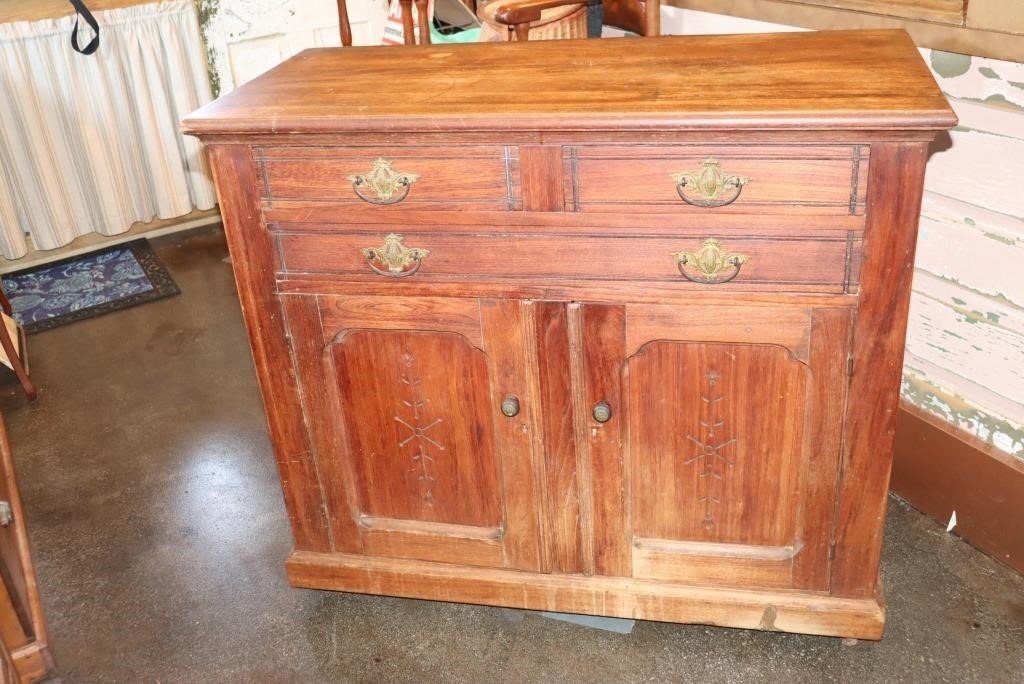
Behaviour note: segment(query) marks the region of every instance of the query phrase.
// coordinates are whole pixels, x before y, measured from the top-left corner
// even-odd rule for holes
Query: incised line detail
[[[703,417],[700,419],[701,433],[698,437],[689,433],[686,438],[697,447],[697,453],[684,461],[684,465],[699,464],[702,495],[699,500],[704,506],[703,526],[708,530],[715,526],[715,506],[721,502],[724,479],[735,463],[722,451],[735,444],[737,440],[732,437],[723,439],[725,432],[723,428],[725,422],[718,411],[720,404],[725,398],[722,394],[715,394],[722,375],[713,370],[706,373],[707,387],[701,396]]]
[[[393,420],[409,431],[409,435],[398,443],[399,450],[411,444],[416,451],[411,455],[413,466],[409,472],[418,471],[417,479],[421,483],[423,500],[426,505],[433,506],[435,502],[433,491],[433,484],[435,479],[431,473],[434,459],[429,453],[430,447],[443,452],[446,447],[429,436],[427,432],[444,421],[440,417],[432,419],[423,414],[423,407],[429,403],[429,399],[422,398],[420,392],[421,378],[411,378],[416,358],[406,350],[401,357],[401,362],[404,367],[400,381],[408,388],[408,398],[401,401],[402,405],[407,408],[408,419],[396,415]]]

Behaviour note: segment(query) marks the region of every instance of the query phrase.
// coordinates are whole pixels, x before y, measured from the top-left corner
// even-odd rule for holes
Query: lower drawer
[[[681,287],[836,293],[849,292],[855,283],[859,241],[850,234],[837,231],[827,236],[770,237],[704,234],[667,237],[606,236],[543,234],[464,234],[406,231],[402,233],[276,233],[279,277],[286,279],[292,274],[331,274],[372,279],[399,278],[426,281],[487,279],[514,280],[635,281],[678,283]]]

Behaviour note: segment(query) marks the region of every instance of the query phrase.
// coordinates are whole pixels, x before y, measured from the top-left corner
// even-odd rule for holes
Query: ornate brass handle
[[[717,284],[729,282],[738,275],[743,264],[749,260],[748,256],[736,253],[731,253],[722,249],[717,239],[709,238],[704,241],[700,249],[693,253],[685,252],[678,252],[671,254],[676,260],[680,274],[688,280],[703,284]],[[696,271],[698,275],[691,275],[686,267]]]
[[[393,233],[385,236],[382,246],[363,248],[359,251],[366,259],[369,266],[373,272],[386,277],[405,277],[413,275],[419,270],[423,259],[430,255],[430,250],[419,248],[411,248],[402,244],[403,236]],[[387,268],[378,267],[378,263]]]
[[[682,200],[690,205],[704,207],[721,207],[732,203],[738,198],[744,185],[749,182],[749,178],[733,175],[727,175],[722,172],[720,162],[714,158],[708,158],[700,164],[695,171],[670,174],[676,185],[677,192]],[[697,197],[690,196],[687,190],[691,190]]]
[[[348,177],[357,196],[367,202],[380,205],[388,205],[400,202],[406,198],[414,182],[420,177],[416,174],[403,172],[396,172],[391,166],[391,162],[382,158],[374,160],[372,170],[365,174],[358,174]],[[374,193],[376,197],[369,196],[363,192],[361,188],[367,188]]]

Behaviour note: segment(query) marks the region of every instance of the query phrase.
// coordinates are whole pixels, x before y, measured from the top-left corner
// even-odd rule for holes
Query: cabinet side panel
[[[235,277],[279,471],[286,505],[297,549],[325,551],[330,548],[326,519],[320,494],[315,462],[306,431],[295,375],[290,358],[282,312],[275,296],[275,280],[271,241],[260,217],[258,190],[260,182],[249,147],[242,145],[214,145],[209,147],[216,186]]]
[[[840,488],[831,589],[834,594],[855,597],[875,595],[894,438],[910,292],[927,146],[920,143],[908,144],[880,143],[872,146],[866,229],[859,302],[854,330],[850,387]]]
[[[802,550],[794,559],[793,574],[794,586],[814,590],[828,589],[829,546],[832,539],[835,511],[836,487],[841,451],[843,421],[847,398],[847,365],[853,311],[847,308],[821,308],[812,310],[809,362],[813,375],[808,394],[808,400],[811,413],[807,434],[809,442],[803,476],[806,485],[802,488],[805,493],[801,505]]]
[[[348,463],[336,456],[345,450],[346,438],[343,422],[336,418],[335,409],[338,403],[329,383],[321,380],[325,377],[331,377],[332,364],[325,360],[325,341],[321,313],[317,297],[308,295],[295,296],[283,295],[280,299],[285,316],[299,389],[318,472],[321,493],[330,525],[330,539],[333,550],[352,553],[362,552],[362,543],[356,523],[358,511],[354,477],[342,468]]]

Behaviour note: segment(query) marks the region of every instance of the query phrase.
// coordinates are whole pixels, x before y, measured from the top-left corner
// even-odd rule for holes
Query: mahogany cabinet
[[[230,248],[295,540],[286,568],[296,586],[542,609],[870,638],[880,638],[884,621],[879,557],[921,187],[928,142],[956,120],[904,32],[882,31],[307,51],[187,118],[184,129],[209,143]]]

